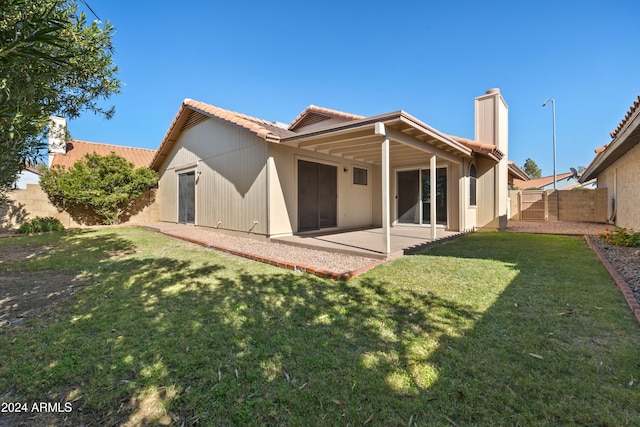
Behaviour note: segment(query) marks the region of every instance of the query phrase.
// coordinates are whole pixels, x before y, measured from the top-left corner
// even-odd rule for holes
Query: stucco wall
[[[373,195],[381,191],[379,166],[359,162],[302,149],[273,144],[269,148],[272,161],[270,169],[270,184],[271,192],[269,204],[271,221],[271,235],[279,235],[295,233],[298,229],[297,188],[297,168],[298,160],[302,160],[331,165],[337,167],[337,228],[348,228],[367,227],[375,224],[375,219],[378,215],[379,207],[376,205],[376,214],[374,216]],[[367,170],[367,186],[353,184],[353,167]]]
[[[640,145],[637,145],[626,153],[618,160],[597,177],[597,182],[598,188],[608,188],[607,218],[612,218],[613,214],[612,203],[611,199],[615,200],[616,209],[615,216],[615,224],[620,227],[630,228],[636,230],[640,230]]]
[[[9,205],[0,210],[0,228],[15,228],[25,221],[37,217],[54,217],[60,220],[65,228],[74,228],[95,224],[81,221],[67,212],[60,212],[50,203],[46,194],[38,184],[28,184],[26,189],[14,190],[8,194],[10,201]],[[156,190],[149,190],[132,206],[135,214],[125,219],[124,224],[145,223],[157,222],[159,218],[159,205]]]

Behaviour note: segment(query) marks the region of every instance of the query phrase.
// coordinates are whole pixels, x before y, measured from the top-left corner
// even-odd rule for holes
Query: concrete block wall
[[[77,222],[68,212],[61,212],[49,202],[47,194],[36,184],[28,184],[26,189],[22,189],[11,191],[8,195],[10,202],[8,206],[0,209],[0,229],[10,229],[18,227],[24,221],[38,217],[54,217],[61,221],[65,228],[77,228],[88,225],[95,225]],[[157,190],[149,190],[141,198],[137,200],[134,206],[134,210],[136,214],[127,219],[124,223],[151,223],[158,222],[159,218],[159,204],[155,195]]]
[[[546,190],[546,212],[548,221],[565,221],[607,223],[607,210],[608,196],[606,187],[597,189],[583,190]],[[521,190],[512,190],[510,195],[511,199],[511,220],[520,220],[520,210],[518,194]]]

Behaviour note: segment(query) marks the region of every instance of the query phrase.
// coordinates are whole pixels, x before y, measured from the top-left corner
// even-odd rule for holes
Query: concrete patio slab
[[[383,250],[382,228],[378,228],[350,231],[322,233],[302,234],[274,238],[270,239],[275,242],[315,249],[339,252],[347,254],[379,259],[394,259],[413,252],[434,243],[457,236],[464,233],[450,231],[438,228],[436,240],[432,240],[430,235],[431,229],[423,227],[397,226],[391,228],[391,254],[385,254]]]

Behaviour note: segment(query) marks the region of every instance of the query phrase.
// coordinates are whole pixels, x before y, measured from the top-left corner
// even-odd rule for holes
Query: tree
[[[123,216],[132,213],[131,209],[143,193],[155,185],[158,179],[156,172],[148,168],[142,168],[134,169],[133,164],[127,161],[122,157],[113,153],[106,156],[95,154],[88,154],[68,169],[58,165],[46,171],[41,178],[40,185],[47,194],[50,200],[58,209],[67,211],[76,218],[86,218],[87,211],[94,216],[101,224],[117,224],[121,222]]]
[[[526,173],[533,179],[542,177],[541,176],[541,171],[536,163],[531,158],[527,158],[525,162],[523,168]]]
[[[35,165],[45,145],[44,141],[49,115],[60,115],[72,120],[87,110],[110,119],[114,113],[113,107],[104,108],[99,102],[119,92],[121,83],[115,76],[118,70],[112,61],[113,46],[111,40],[113,29],[108,22],[102,27],[97,21],[87,25],[86,15],[77,13],[77,3],[72,0],[1,0],[0,5],[0,194],[4,194],[11,186],[27,161]]]

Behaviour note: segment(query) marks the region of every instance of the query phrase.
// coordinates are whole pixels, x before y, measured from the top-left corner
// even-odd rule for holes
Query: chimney
[[[497,226],[501,229],[506,227],[508,206],[508,107],[498,88],[494,88],[486,91],[485,95],[480,96],[475,99],[475,140],[483,143],[495,145],[497,149],[503,153],[503,157],[494,168],[495,172],[495,209],[495,213],[498,220]]]
[[[48,163],[50,168],[55,154],[66,154],[66,119],[61,117],[51,116],[50,118],[48,136],[48,152],[49,150]]]

